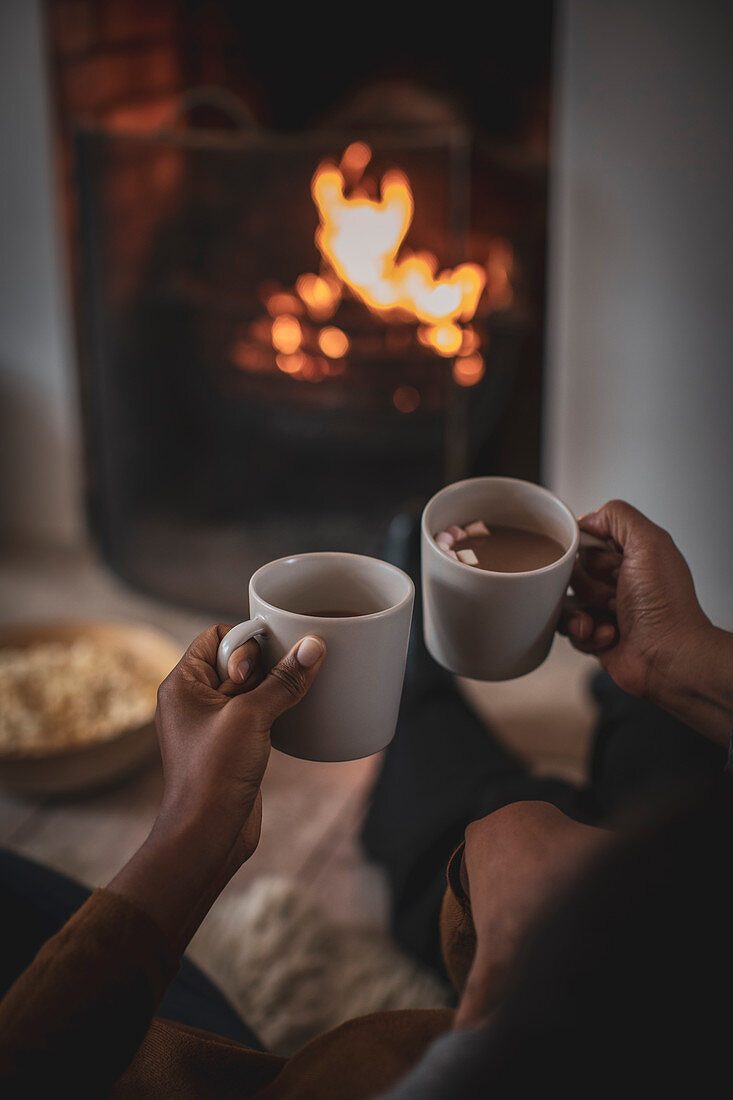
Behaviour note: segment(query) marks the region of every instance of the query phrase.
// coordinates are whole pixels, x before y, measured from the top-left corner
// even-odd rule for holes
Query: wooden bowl
[[[132,775],[157,756],[158,749],[153,716],[144,724],[127,728],[109,738],[71,747],[50,747],[45,751],[36,747],[31,751],[0,749],[0,784],[18,794],[37,797],[60,796],[84,793],[116,783]],[[81,639],[100,642],[107,648],[142,657],[158,683],[164,679],[181,656],[181,648],[169,637],[148,626],[134,623],[91,620],[17,626],[0,629],[0,648],[20,648],[41,643],[59,642],[70,643]]]

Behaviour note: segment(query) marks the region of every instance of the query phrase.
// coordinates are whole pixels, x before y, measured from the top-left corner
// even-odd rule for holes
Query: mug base
[[[467,665],[462,662],[452,662],[434,649],[426,631],[424,637],[426,647],[431,656],[440,666],[453,674],[465,679],[481,682],[505,682],[520,678],[534,671],[542,665],[547,658],[552,647],[552,642],[540,654],[534,653],[512,667],[487,669],[485,665]]]
[[[272,748],[288,756],[310,762],[340,763],[368,758],[380,752],[390,744],[394,735],[392,735],[387,741],[375,747],[371,747],[366,750],[360,750],[348,752],[337,752],[331,753],[314,750],[300,750],[295,747],[279,744],[277,738],[272,739]]]

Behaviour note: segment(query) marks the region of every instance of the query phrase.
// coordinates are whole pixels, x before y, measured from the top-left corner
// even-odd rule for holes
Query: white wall
[[[4,539],[69,542],[81,532],[76,384],[73,379],[68,303],[63,283],[57,220],[53,197],[52,152],[47,79],[43,53],[38,0],[0,0],[0,529]]]
[[[670,531],[690,562],[704,608],[715,621],[733,628],[733,82],[731,5],[703,0],[560,0],[558,16],[554,150],[550,214],[549,323],[545,480],[580,514],[615,496],[627,498]]]

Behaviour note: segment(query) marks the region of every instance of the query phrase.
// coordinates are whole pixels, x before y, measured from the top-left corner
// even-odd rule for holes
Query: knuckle
[[[305,679],[303,673],[294,660],[286,659],[271,670],[270,674],[287,692],[294,700],[298,700],[305,694]]]
[[[219,640],[219,628],[215,625],[211,625],[204,630],[194,641],[193,645],[189,649],[194,649],[197,654],[202,650],[207,651],[218,644]]]
[[[618,498],[614,498],[606,503],[603,507],[603,510],[615,515],[620,518],[628,517],[634,511],[631,505],[626,501]]]
[[[675,546],[672,536],[667,530],[656,524],[650,522],[644,534],[646,546],[658,555],[663,555]]]
[[[204,634],[210,637],[211,644],[218,645],[223,640],[233,627],[232,625],[221,623],[212,625]]]

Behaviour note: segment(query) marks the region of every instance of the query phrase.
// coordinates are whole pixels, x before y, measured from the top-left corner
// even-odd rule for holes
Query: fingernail
[[[305,668],[309,668],[313,666],[323,653],[323,644],[320,639],[314,636],[308,636],[301,641],[296,653],[296,658],[299,664]]]
[[[232,678],[235,682],[244,683],[248,677],[251,670],[252,664],[251,660],[247,658],[244,658],[239,661],[234,670]]]

